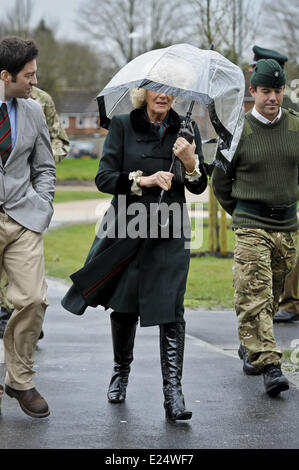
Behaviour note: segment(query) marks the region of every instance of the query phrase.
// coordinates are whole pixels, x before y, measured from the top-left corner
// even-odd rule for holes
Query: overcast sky
[[[54,24],[58,24],[57,35],[58,37],[62,37],[66,39],[76,39],[80,34],[74,20],[78,17],[78,12],[79,6],[82,0],[33,0],[33,18],[32,25],[35,26],[41,18],[44,18],[47,24],[51,26]],[[0,17],[5,16],[5,9],[0,7]],[[9,0],[0,0],[0,6],[5,3]]]
[[[36,26],[40,19],[44,18],[46,22],[51,28],[55,25],[57,26],[56,35],[59,38],[81,40],[86,40],[86,36],[82,34],[75,22],[75,20],[79,15],[79,6],[85,0],[32,0],[33,6],[33,13],[32,26]],[[263,33],[257,37],[254,42],[261,46],[275,48],[279,50],[280,45],[276,43],[275,38],[270,40],[268,33],[265,37]],[[0,0],[0,18],[5,16],[5,8],[1,7],[10,2],[7,0]],[[244,50],[243,55],[244,59],[250,60],[252,55],[251,49],[252,45],[248,50]],[[252,0],[254,5],[259,4],[261,0]]]

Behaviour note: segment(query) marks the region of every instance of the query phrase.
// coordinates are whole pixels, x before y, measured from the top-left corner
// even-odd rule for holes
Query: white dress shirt
[[[252,110],[252,115],[261,122],[268,125],[271,125],[277,122],[281,117],[282,113],[282,109],[280,107],[278,115],[275,117],[273,121],[271,121],[263,116],[257,111],[256,106],[254,106]]]

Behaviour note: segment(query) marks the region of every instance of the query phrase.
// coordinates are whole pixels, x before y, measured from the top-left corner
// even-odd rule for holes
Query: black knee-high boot
[[[160,326],[160,345],[161,367],[163,380],[164,406],[166,414],[166,418],[174,420],[189,420],[192,416],[192,412],[186,410],[185,406],[184,397],[182,391],[181,381],[182,375],[184,350],[185,336],[185,324],[177,322],[161,325]]]
[[[133,360],[133,352],[136,329],[138,318],[138,314],[120,314],[116,312],[112,312],[110,317],[111,319],[111,324],[114,358],[114,366],[112,376],[109,387],[107,396],[109,401],[112,403],[120,403],[124,401],[126,397],[126,390],[128,383],[128,378],[130,371],[130,365]]]

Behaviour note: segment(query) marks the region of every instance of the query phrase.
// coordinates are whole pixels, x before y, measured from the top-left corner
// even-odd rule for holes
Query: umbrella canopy
[[[108,128],[110,120],[115,114],[127,113],[132,110],[129,94],[130,89],[139,87],[180,97],[186,100],[197,101],[208,106],[211,121],[219,137],[218,147],[225,162],[231,162],[240,138],[244,122],[244,108],[243,104],[245,87],[244,76],[241,69],[216,51],[208,50],[203,50],[188,44],[177,44],[167,48],[159,49],[142,54],[127,64],[119,71],[99,94],[97,98],[99,106],[101,126]]]

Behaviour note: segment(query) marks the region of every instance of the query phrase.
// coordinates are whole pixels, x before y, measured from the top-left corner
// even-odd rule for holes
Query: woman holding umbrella
[[[181,386],[185,329],[183,302],[189,263],[189,252],[184,246],[184,237],[179,238],[145,239],[139,247],[138,252],[122,275],[108,306],[113,309],[111,316],[111,324],[115,364],[107,398],[112,402],[121,402],[125,400],[130,364],[133,359],[133,348],[137,321],[139,315],[141,326],[160,325],[160,348],[166,416],[173,419],[191,419],[191,412],[186,411]],[[96,178],[96,184],[100,191],[116,194],[124,194],[147,205],[151,202],[156,202],[161,190],[166,191],[164,201],[168,204],[175,202],[184,203],[184,185],[175,182],[169,170],[173,151],[183,164],[186,172],[185,184],[191,192],[198,194],[206,190],[207,180],[202,163],[201,143],[198,128],[195,132],[195,142],[191,145],[182,137],[176,138],[181,124],[180,116],[171,108],[173,100],[172,96],[141,88],[131,90],[131,99],[135,108],[130,115],[115,116],[112,120]]]
[[[189,249],[185,247],[186,237],[184,227],[180,226],[179,234],[165,238],[148,237],[139,242],[135,255],[122,271],[109,298],[104,306],[112,309],[111,322],[114,357],[114,368],[108,391],[108,400],[112,403],[119,403],[125,400],[129,374],[132,360],[136,327],[139,317],[141,326],[160,325],[160,350],[166,417],[175,420],[186,420],[191,418],[192,413],[186,410],[181,386],[185,333],[184,308],[183,304],[190,257]],[[200,135],[196,124],[194,124],[194,140],[192,144],[182,137],[177,137],[183,119],[172,108],[173,96],[140,88],[131,90],[131,99],[135,108],[131,113],[114,116],[111,121],[95,181],[99,191],[114,194],[112,205],[118,215],[118,195],[126,196],[126,206],[138,202],[148,208],[151,203],[157,203],[162,190],[164,190],[163,203],[169,206],[174,202],[182,212],[185,201],[184,188],[196,194],[202,193],[207,185],[207,178],[203,164]],[[173,152],[183,165],[185,173],[183,182],[178,182],[170,169]],[[94,242],[91,252],[97,254],[110,243],[104,238]],[[72,311],[70,307],[74,289],[74,285],[62,302],[63,306]]]

